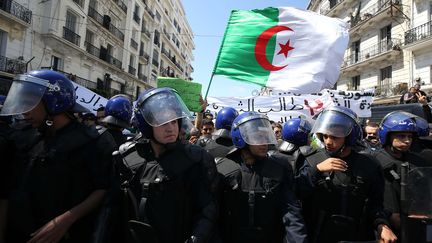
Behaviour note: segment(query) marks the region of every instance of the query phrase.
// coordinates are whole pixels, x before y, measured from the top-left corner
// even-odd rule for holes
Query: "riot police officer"
[[[237,149],[218,162],[217,166],[218,170],[223,176],[223,186],[221,204],[221,228],[224,242],[270,242],[274,243],[281,242],[306,242],[306,232],[301,215],[300,205],[293,192],[293,174],[291,168],[286,165],[286,161],[276,153],[268,156],[268,145],[277,143],[268,118],[255,112],[245,112],[237,117],[232,124],[231,135],[233,143]]]
[[[145,139],[138,140],[135,147],[138,154],[133,158],[142,163],[131,183],[132,189],[138,205],[138,219],[142,228],[135,227],[134,233],[138,238],[149,241],[154,240],[158,242],[206,242],[212,237],[218,212],[215,196],[217,181],[217,172],[213,157],[200,147],[183,143],[179,137],[179,132],[182,126],[183,120],[190,116],[190,112],[175,90],[168,88],[149,89],[138,97],[135,113],[139,128]],[[143,237],[140,232],[147,232]],[[135,160],[130,162],[137,164]]]
[[[303,154],[307,154],[311,148],[307,145],[309,145],[309,134],[312,128],[310,123],[306,119],[300,118],[292,118],[285,122],[282,128],[282,138],[283,142],[279,146],[279,151],[284,154],[288,156],[291,165],[295,173],[296,175],[299,169],[303,164],[304,158]]]
[[[132,104],[128,97],[120,94],[121,95],[116,95],[110,98],[107,103],[105,107],[105,116],[102,120],[102,124],[106,124],[107,130],[113,137],[116,142],[117,146],[118,147],[126,141],[126,136],[121,132],[126,128],[130,127],[130,122],[132,115]]]
[[[49,70],[40,70],[21,75],[17,75],[9,91],[8,96],[2,109],[2,115],[22,114],[26,122],[39,131],[38,135],[27,138],[29,150],[19,151],[20,157],[14,161],[18,171],[17,185],[10,194],[9,201],[6,242],[91,242],[95,232],[95,224],[97,212],[110,186],[111,160],[111,155],[114,145],[113,137],[99,136],[96,130],[90,130],[76,121],[73,115],[73,109],[76,97],[74,88],[71,81],[62,74]]]
[[[217,130],[213,134],[213,138],[204,148],[212,155],[216,158],[221,158],[226,156],[226,154],[234,148],[231,137],[230,133],[232,124],[234,120],[238,115],[238,111],[231,107],[225,107],[219,111],[216,117],[215,127]]]
[[[390,220],[394,229],[398,232],[400,229],[400,214],[401,208],[400,203],[401,197],[400,190],[401,166],[403,162],[409,162],[409,170],[420,167],[432,166],[430,161],[416,153],[412,153],[410,150],[412,144],[413,138],[418,135],[418,131],[415,119],[413,119],[414,115],[410,113],[402,111],[394,111],[385,116],[381,122],[379,132],[380,141],[384,149],[376,153],[375,156],[380,163],[384,173],[385,183],[384,206],[391,214]]]
[[[304,179],[303,190],[302,200],[306,201],[305,218],[312,242],[324,242],[328,243],[342,241],[374,240],[373,229],[377,230],[380,238],[386,242],[393,242],[397,239],[390,229],[382,206],[383,198],[384,183],[379,164],[367,155],[357,153],[351,148],[361,137],[361,131],[356,114],[351,110],[344,107],[335,106],[324,109],[316,120],[312,130],[325,145],[326,148],[307,155],[305,165],[301,169],[300,176]],[[311,188],[304,187],[307,183],[312,183]]]

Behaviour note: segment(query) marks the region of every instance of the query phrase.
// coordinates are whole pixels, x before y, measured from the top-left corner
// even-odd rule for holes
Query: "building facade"
[[[188,23],[180,0],[137,0],[133,1],[113,0],[30,1],[20,0],[3,0],[0,9],[0,77],[4,81],[12,78],[15,74],[42,68],[51,68],[65,73],[74,81],[107,97],[120,93],[126,94],[134,98],[142,91],[151,87],[156,87],[157,76],[170,76],[191,80],[193,53],[194,45],[192,31]]]
[[[312,0],[309,4],[308,9],[330,17],[337,17],[350,24],[349,35],[350,39],[344,58],[337,84],[337,89],[348,90],[359,90],[375,88],[376,103],[397,103],[401,94],[417,83],[423,84],[422,90],[431,90],[432,44],[427,41],[430,36],[432,7],[431,2],[426,0]]]

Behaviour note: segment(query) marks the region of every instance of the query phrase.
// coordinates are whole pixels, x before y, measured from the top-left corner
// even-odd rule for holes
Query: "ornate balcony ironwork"
[[[146,82],[148,82],[148,77],[145,75],[141,73],[138,73],[138,78],[143,81]]]
[[[136,75],[136,68],[132,67],[134,66],[129,65],[128,68],[129,66],[128,72],[133,75]]]
[[[74,31],[69,29],[65,26],[63,28],[63,38],[74,44],[78,46],[80,46],[80,35],[76,34]]]
[[[18,59],[14,59],[3,56],[0,55],[0,71],[1,71],[13,74],[21,74],[26,72],[27,70],[26,63],[23,61]]]
[[[429,38],[432,36],[432,21],[430,21],[421,25],[411,29],[405,32],[404,39],[404,44],[407,45],[411,44],[418,41]]]
[[[372,18],[383,10],[391,6],[392,5],[398,5],[400,4],[400,0],[380,0],[365,10],[360,12],[359,15],[351,17],[351,26],[349,27],[353,28],[358,25]]]
[[[31,23],[32,17],[32,11],[18,3],[12,0],[3,0],[1,1],[0,2],[0,9],[11,14],[25,22],[29,24]]]
[[[101,25],[106,29],[112,34],[116,37],[123,41],[124,41],[124,33],[122,32],[117,28],[113,25],[111,24],[111,20],[109,16],[105,15],[106,16],[103,16],[94,9],[95,8],[89,7],[88,13],[89,17],[93,18],[95,21]]]
[[[100,56],[100,49],[94,46],[90,43],[86,41],[84,44],[86,48],[86,51],[90,54],[99,58]]]

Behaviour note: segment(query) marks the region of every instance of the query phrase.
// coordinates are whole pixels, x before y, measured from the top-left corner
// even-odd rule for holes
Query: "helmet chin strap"
[[[330,152],[327,150],[326,150],[329,156],[339,158],[342,154],[343,153],[346,146],[345,144],[342,146],[337,151],[331,152]]]

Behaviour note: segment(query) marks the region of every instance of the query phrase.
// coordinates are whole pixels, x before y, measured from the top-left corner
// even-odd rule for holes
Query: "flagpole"
[[[204,99],[205,101],[206,99],[207,98],[210,87],[211,86],[214,75],[214,72],[213,72],[210,79],[209,84],[206,91]]]

